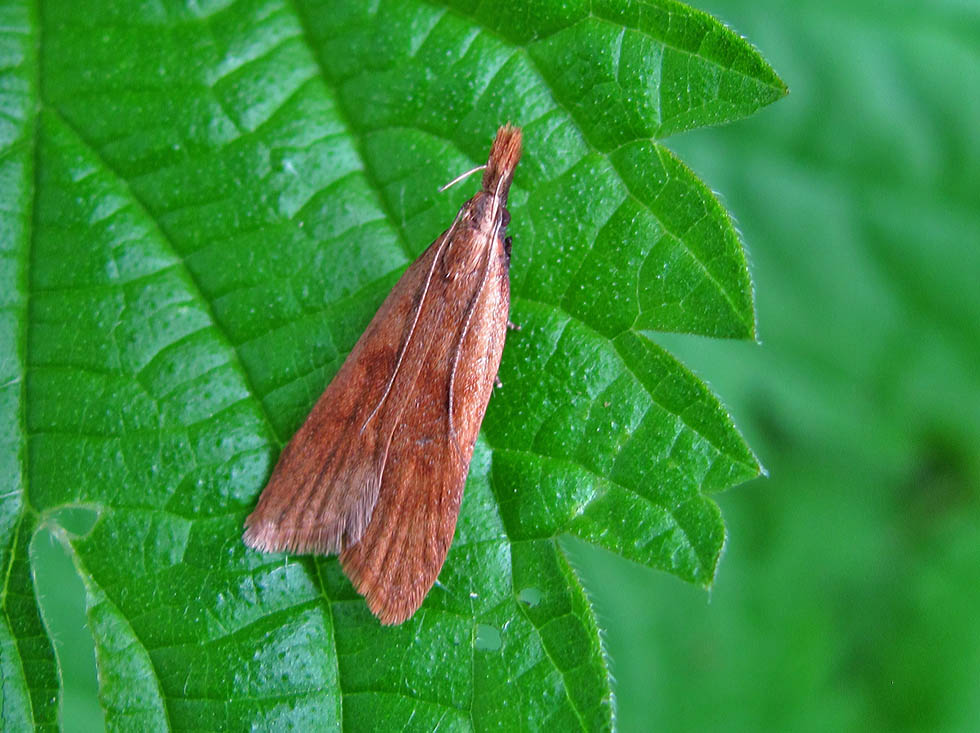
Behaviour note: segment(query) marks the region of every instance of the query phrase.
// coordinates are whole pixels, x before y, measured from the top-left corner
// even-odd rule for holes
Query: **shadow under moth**
[[[245,520],[244,542],[263,552],[338,554],[344,571],[382,624],[398,624],[413,616],[437,578],[451,544],[474,445],[497,377],[508,324],[510,241],[505,235],[510,216],[505,207],[514,171],[521,155],[521,129],[507,124],[497,131],[483,174],[481,190],[461,207],[450,227],[429,246],[400,278],[302,425],[282,453],[254,511]]]

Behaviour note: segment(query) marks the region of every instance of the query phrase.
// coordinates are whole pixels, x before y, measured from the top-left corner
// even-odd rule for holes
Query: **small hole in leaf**
[[[498,651],[502,646],[502,638],[499,630],[491,626],[484,624],[477,624],[476,629],[476,636],[474,644],[475,648],[480,651]]]
[[[60,540],[51,530],[40,528],[30,541],[29,555],[34,575],[36,596],[46,629],[54,644],[56,661],[62,682],[61,703],[61,730],[71,733],[105,729],[104,715],[99,703],[94,642],[86,615],[86,595],[83,583],[74,564],[71,550],[62,532]],[[78,528],[89,531],[98,512],[89,510],[81,516],[91,515],[92,520],[87,527],[83,524]],[[55,513],[60,526],[63,509]],[[70,530],[75,531],[76,527],[69,524]]]
[[[51,513],[50,520],[64,529],[71,535],[78,537],[84,537],[91,532],[99,518],[99,511],[94,507],[75,505],[77,506],[66,506]]]
[[[543,593],[538,588],[532,587],[528,587],[521,590],[518,594],[518,600],[521,602],[526,604],[531,607],[537,606],[541,601],[543,597]]]

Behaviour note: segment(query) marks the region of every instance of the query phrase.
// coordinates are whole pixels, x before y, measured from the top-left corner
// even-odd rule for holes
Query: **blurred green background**
[[[592,595],[611,655],[620,730],[980,730],[980,252],[980,2],[916,2],[760,2],[714,0],[698,5],[733,26],[759,47],[791,89],[790,96],[745,122],[673,138],[667,143],[719,193],[739,225],[748,246],[757,293],[762,345],[654,335],[714,385],[771,475],[720,496],[730,538],[715,588],[709,594],[579,543],[566,544]],[[58,544],[42,533],[34,541],[38,580],[65,674],[64,718],[66,730],[94,730],[102,724],[95,696],[94,657],[84,626],[83,589]]]
[[[720,496],[729,536],[716,584],[710,595],[579,544],[571,548],[594,598],[612,658],[621,730],[980,730],[980,145],[980,2],[742,2],[714,0],[703,7],[756,43],[791,89],[789,96],[746,121],[669,140],[668,144],[721,195],[745,236],[756,287],[761,345],[656,336],[713,385],[769,471],[770,476]]]

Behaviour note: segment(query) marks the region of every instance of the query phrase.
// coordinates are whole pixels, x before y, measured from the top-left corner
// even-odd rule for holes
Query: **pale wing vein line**
[[[464,209],[461,208],[448,231],[443,236],[428,271],[422,293],[414,312],[410,329],[400,349],[396,363],[388,382],[385,390],[378,403],[365,421],[360,430],[362,432],[387,400],[404,360],[406,354],[416,330],[419,318],[428,294],[433,273],[448,242],[450,241]]]
[[[488,281],[492,256],[494,252],[493,240],[496,235],[496,230],[487,236],[486,252],[481,279],[476,291],[469,301],[462,331],[455,345],[450,370],[450,379],[448,389],[448,425],[450,435],[458,451],[459,449],[453,418],[454,408],[454,396],[456,375],[463,344],[470,328],[473,316],[480,297]]]
[[[461,334],[455,346],[450,373],[450,379],[448,397],[448,420],[449,432],[458,451],[459,447],[453,422],[455,378],[462,344],[469,330],[475,307],[488,279],[490,262],[494,248],[492,244],[498,235],[499,231],[498,213],[500,209],[500,190],[506,176],[502,175],[498,180],[491,202],[492,206],[490,219],[494,222],[493,230],[487,237],[487,254],[480,283],[475,294],[469,303],[463,329]]]

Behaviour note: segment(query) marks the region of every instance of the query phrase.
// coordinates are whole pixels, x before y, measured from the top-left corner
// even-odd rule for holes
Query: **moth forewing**
[[[507,323],[508,291],[505,254],[498,239],[483,270],[446,281],[445,294],[451,296],[451,302],[467,306],[454,316],[452,329],[445,330],[445,322],[430,323],[438,333],[432,335],[425,376],[416,387],[417,409],[398,426],[391,444],[382,487],[371,523],[359,543],[341,553],[341,561],[345,571],[383,623],[399,623],[413,614],[436,579],[445,560],[453,536],[469,463],[501,358]],[[471,249],[474,241],[460,242]],[[467,312],[472,315],[466,328]]]
[[[412,265],[392,290],[305,421],[284,450],[254,512],[246,520],[245,543],[261,551],[327,554],[336,553],[359,540],[371,517],[376,502],[393,424],[376,418],[379,406],[400,404],[398,388],[414,380],[411,363],[405,365],[404,355],[421,302],[416,294],[423,289],[437,259],[438,247],[432,246]]]
[[[484,172],[482,190],[463,205],[453,223],[402,276],[281,457],[255,511],[246,519],[245,543],[260,550],[326,553],[341,552],[341,565],[372,610],[386,624],[403,622],[415,612],[438,576],[452,540],[469,463],[501,360],[509,309],[509,247],[503,242],[509,215],[504,207],[521,150],[521,130],[508,125],[499,129]]]

